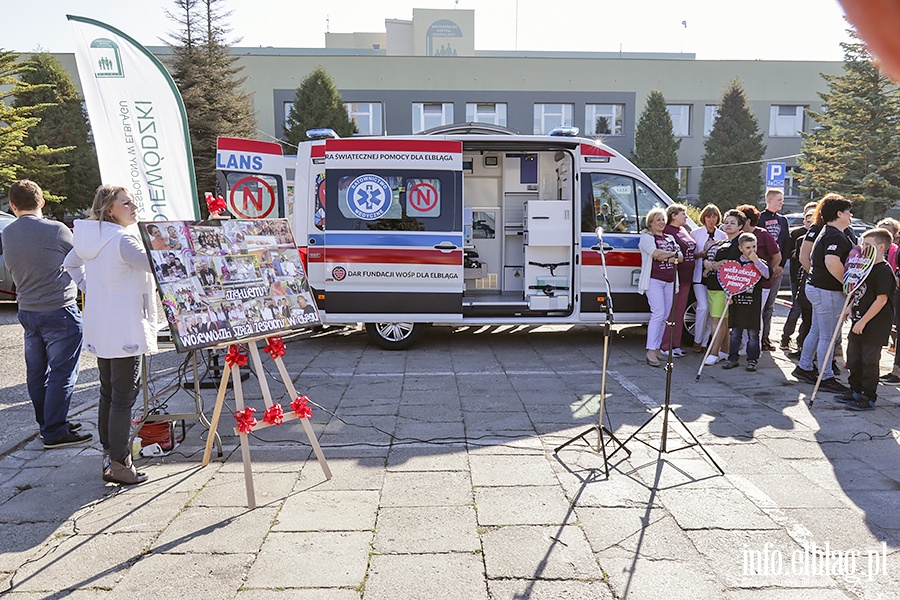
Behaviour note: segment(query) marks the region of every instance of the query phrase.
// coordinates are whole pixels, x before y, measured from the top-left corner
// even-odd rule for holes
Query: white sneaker
[[[719,360],[726,360],[729,358],[729,354],[725,352],[719,352],[718,355]]]
[[[685,356],[685,352],[680,348],[674,348],[672,351],[672,355],[675,357],[681,357]]]
[[[704,364],[708,366],[714,365],[715,364],[721,360],[722,360],[720,356],[714,355],[710,355],[705,359]]]

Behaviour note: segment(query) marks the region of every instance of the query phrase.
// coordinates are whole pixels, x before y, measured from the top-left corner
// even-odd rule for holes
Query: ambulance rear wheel
[[[367,334],[370,340],[381,348],[388,350],[405,350],[412,346],[423,334],[426,324],[422,323],[398,322],[384,322],[380,323],[365,323]]]
[[[683,319],[685,334],[692,340],[696,332],[696,301],[692,301],[686,308]]]

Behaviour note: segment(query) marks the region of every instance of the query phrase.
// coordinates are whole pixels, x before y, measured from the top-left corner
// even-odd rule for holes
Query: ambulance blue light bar
[[[333,130],[329,128],[322,128],[318,129],[312,129],[305,131],[306,135],[310,140],[331,139],[338,139],[340,136]]]
[[[548,134],[549,136],[558,137],[577,137],[580,131],[578,127],[559,127],[551,130]]]

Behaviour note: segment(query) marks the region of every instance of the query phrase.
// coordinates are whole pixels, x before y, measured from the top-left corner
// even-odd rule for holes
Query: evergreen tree
[[[739,81],[733,80],[724,93],[713,128],[705,145],[705,151],[702,161],[703,168],[699,188],[702,203],[713,203],[723,209],[731,208],[743,204],[758,204],[763,191],[762,160],[766,148],[762,141],[763,135],[759,131],[758,123],[748,106],[744,89]]]
[[[658,90],[652,90],[648,98],[646,105],[636,126],[634,150],[631,155],[632,162],[647,173],[660,188],[672,199],[678,199],[679,183],[676,174],[678,165],[677,154],[681,141],[675,139],[671,117],[667,109],[664,95]]]
[[[820,125],[813,132],[803,134],[802,157],[797,161],[805,176],[804,189],[817,199],[829,192],[839,193],[854,203],[854,215],[874,224],[900,197],[900,94],[896,85],[878,69],[866,47],[851,29],[853,41],[841,44],[845,54],[843,75],[822,75],[828,86],[828,91],[819,95],[828,109],[821,112],[807,111],[807,116]]]
[[[295,98],[284,129],[285,137],[283,144],[287,152],[294,152],[298,143],[307,140],[306,131],[310,129],[329,128],[342,137],[352,136],[358,129],[350,118],[335,84],[332,78],[323,67],[317,66],[315,70],[305,77],[295,92]]]
[[[39,87],[22,81],[22,76],[34,69],[26,63],[19,61],[19,56],[11,52],[0,49],[0,121],[3,125],[0,129],[0,190],[6,190],[11,183],[19,179],[29,177],[41,181],[42,177],[61,172],[63,165],[57,162],[59,155],[72,148],[51,148],[44,144],[34,146],[29,144],[28,137],[30,129],[36,126],[42,120],[39,114],[51,105],[45,104],[21,105],[17,106],[7,103],[7,99],[23,94],[38,91]],[[52,193],[46,199],[53,200]]]
[[[166,14],[181,27],[179,32],[171,35],[172,41],[168,44],[173,53],[171,72],[182,96],[188,118],[197,184],[199,193],[215,191],[215,161],[217,137],[221,136],[250,138],[256,135],[256,123],[250,96],[241,89],[246,78],[238,76],[243,68],[236,65],[238,57],[232,55],[226,38],[230,30],[224,22],[231,13],[220,10],[221,0],[175,0],[177,11]]]
[[[22,74],[21,81],[31,85],[31,89],[22,91],[16,94],[13,106],[50,105],[41,112],[41,121],[29,130],[26,139],[27,144],[33,146],[41,144],[51,147],[71,149],[59,155],[58,160],[68,163],[64,169],[40,168],[29,177],[39,182],[46,196],[59,197],[60,203],[48,204],[46,211],[61,219],[66,214],[72,214],[90,205],[95,191],[101,182],[98,163],[88,120],[72,79],[56,58],[48,53],[43,52],[31,56],[27,64],[32,69]]]

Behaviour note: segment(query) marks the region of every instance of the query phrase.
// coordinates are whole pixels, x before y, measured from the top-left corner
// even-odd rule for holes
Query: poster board
[[[174,344],[179,352],[229,343],[246,339],[281,335],[287,332],[321,324],[321,319],[310,290],[307,277],[287,219],[232,220],[224,219],[207,221],[158,221],[140,222],[138,226],[150,261]]]

